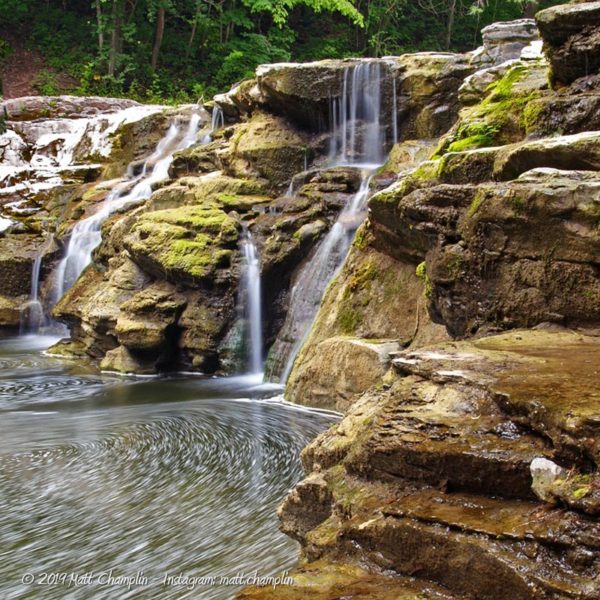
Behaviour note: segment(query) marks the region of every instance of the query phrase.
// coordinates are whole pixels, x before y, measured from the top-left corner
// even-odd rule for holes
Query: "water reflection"
[[[235,588],[203,586],[190,591],[180,586],[163,587],[163,575],[232,576],[241,571],[268,575],[292,566],[296,559],[297,545],[277,531],[275,507],[300,476],[298,456],[303,446],[332,420],[332,416],[298,410],[277,402],[256,400],[274,391],[247,377],[209,380],[182,376],[166,379],[125,379],[102,375],[81,367],[70,368],[58,360],[40,355],[45,342],[21,339],[0,341],[0,541],[0,594],[2,598],[102,598],[110,597],[163,598],[231,598]],[[150,580],[148,587],[116,588],[88,585],[68,589],[62,584],[41,587],[21,585],[23,573],[98,573],[112,569],[113,575],[134,576],[141,571]]]

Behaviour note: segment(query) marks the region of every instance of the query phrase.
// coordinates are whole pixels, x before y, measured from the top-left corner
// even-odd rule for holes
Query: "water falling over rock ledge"
[[[581,23],[570,11],[595,16],[594,1],[586,9],[567,7],[542,14],[548,55],[543,57],[532,21],[490,29],[483,50],[465,54],[424,53],[384,58],[261,66],[254,77],[217,98],[193,144],[174,153],[167,174],[139,202],[107,215],[89,265],[55,307],[54,317],[69,325],[71,337],[53,350],[122,374],[152,375],[190,371],[202,376],[261,370],[262,361],[281,374],[292,354],[285,396],[291,402],[341,411],[346,417],[314,440],[302,454],[306,477],[288,494],[279,511],[281,528],[303,548],[293,587],[243,590],[241,598],[421,597],[544,600],[598,598],[598,335],[600,304],[598,212],[600,121],[596,73],[588,73],[578,60],[565,70],[565,54],[581,51]],[[43,292],[75,226],[98,211],[128,163],[134,178],[179,115],[162,111],[118,130],[111,160],[69,173],[69,194],[32,199],[33,218],[3,202],[0,272],[5,273],[7,314],[11,319],[30,298],[30,278],[48,221],[55,240],[40,266]],[[285,327],[303,291],[313,288],[301,327]],[[246,436],[239,455],[251,456],[252,436]],[[588,17],[584,27],[600,28],[600,22]],[[286,352],[268,352],[283,339]],[[327,262],[324,275],[313,270]]]

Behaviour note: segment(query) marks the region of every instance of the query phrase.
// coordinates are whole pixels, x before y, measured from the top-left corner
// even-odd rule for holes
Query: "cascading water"
[[[37,332],[40,328],[44,326],[46,321],[45,312],[39,297],[39,290],[41,271],[43,259],[43,253],[39,253],[33,262],[32,269],[31,288],[30,299],[21,315],[21,319],[20,334],[24,334]]]
[[[244,270],[240,284],[240,299],[245,327],[245,336],[248,360],[248,369],[251,374],[259,374],[263,372],[263,352],[261,290],[261,282],[260,261],[257,249],[254,243],[250,232],[245,230],[241,245],[244,258]]]
[[[332,135],[330,141],[330,159],[333,164],[365,167],[369,166],[378,167],[385,161],[385,128],[382,124],[382,103],[381,92],[382,66],[380,62],[366,60],[344,70],[342,97],[333,99],[331,105]]]
[[[61,185],[66,174],[68,179],[78,172],[83,174],[90,169],[101,165],[88,164],[98,156],[108,157],[112,148],[113,135],[120,126],[137,121],[161,110],[162,106],[136,106],[92,117],[49,119],[11,122],[8,130],[0,136],[0,196],[19,198],[15,202],[4,205],[11,207],[13,211],[20,212],[20,207],[27,198]]]
[[[329,232],[317,248],[314,254],[301,272],[291,291],[290,306],[283,328],[276,343],[279,347],[274,351],[286,360],[273,364],[273,370],[281,371],[280,382],[286,381],[290,373],[297,354],[305,341],[327,286],[343,263],[357,228],[364,219],[373,171],[369,169],[361,170],[361,184],[359,190],[345,207]]]
[[[291,291],[290,305],[285,322],[272,350],[270,360],[269,376],[285,382],[291,372],[296,356],[307,337],[326,288],[343,264],[356,230],[365,218],[370,184],[375,171],[386,159],[386,129],[383,119],[381,84],[383,75],[382,63],[377,61],[365,61],[348,67],[344,73],[342,96],[331,101],[331,116],[332,130],[329,155],[330,163],[334,166],[346,165],[360,169],[361,181],[359,189],[342,211],[332,228],[319,245],[300,273]],[[393,125],[394,141],[396,134],[394,106]],[[291,187],[287,194],[294,194]]]
[[[225,123],[224,118],[224,114],[222,110],[219,106],[215,104],[212,111],[211,120],[211,126],[210,130],[204,137],[202,141],[204,143],[209,143],[212,141],[214,133],[220,129],[223,128]]]
[[[55,304],[73,284],[92,259],[93,250],[98,246],[101,240],[101,227],[103,222],[116,211],[148,199],[152,193],[153,185],[166,179],[175,152],[186,148],[195,142],[201,117],[193,113],[186,132],[182,137],[178,124],[172,124],[152,155],[145,161],[141,173],[126,182],[115,187],[109,194],[100,209],[93,215],[80,221],[73,227],[65,255],[57,267],[55,275],[53,300]]]

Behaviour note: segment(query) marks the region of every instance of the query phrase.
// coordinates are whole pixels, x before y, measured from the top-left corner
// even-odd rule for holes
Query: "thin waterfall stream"
[[[264,365],[263,356],[263,349],[261,291],[261,274],[260,259],[250,231],[246,229],[241,243],[244,259],[244,269],[240,284],[240,289],[239,293],[242,303],[245,326],[245,334],[247,350],[247,366],[250,374],[262,374]]]
[[[46,242],[43,244],[42,249],[33,261],[31,277],[31,286],[30,299],[21,315],[21,320],[20,331],[21,335],[35,333],[46,326],[48,320],[40,296],[41,273],[43,264],[43,260],[45,252],[53,242],[53,235],[48,235]]]
[[[329,151],[329,166],[347,166],[359,169],[361,180],[359,189],[344,207],[330,230],[317,247],[294,282],[290,295],[289,309],[285,321],[271,352],[269,378],[284,383],[289,377],[296,357],[306,340],[326,289],[343,264],[357,229],[365,218],[370,186],[373,177],[386,158],[386,125],[383,112],[381,86],[383,75],[382,62],[366,60],[346,68],[343,77],[343,92],[341,97],[332,99],[330,106],[331,131]],[[394,89],[392,125],[393,143],[397,139],[396,98]],[[286,195],[294,195],[294,186],[291,182]]]
[[[361,173],[361,182],[359,190],[344,208],[329,232],[318,246],[314,254],[300,274],[291,291],[290,307],[284,327],[288,327],[285,335],[295,340],[289,351],[280,379],[284,383],[291,372],[295,358],[305,342],[327,286],[341,268],[353,239],[357,226],[364,218],[373,171],[365,168]]]

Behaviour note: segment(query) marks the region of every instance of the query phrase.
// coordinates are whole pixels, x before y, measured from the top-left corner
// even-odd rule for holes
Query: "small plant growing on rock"
[[[425,298],[430,298],[432,294],[432,286],[426,270],[426,261],[422,261],[416,268],[415,272],[417,277],[423,281],[425,286],[424,292]]]

